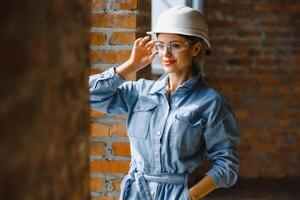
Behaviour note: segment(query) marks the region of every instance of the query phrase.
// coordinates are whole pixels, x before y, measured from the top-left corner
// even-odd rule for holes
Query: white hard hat
[[[199,11],[183,5],[179,6],[175,6],[163,12],[158,18],[156,27],[151,31],[146,33],[149,34],[166,33],[179,34],[198,37],[204,40],[209,48],[211,47],[208,36],[208,26],[206,21]]]

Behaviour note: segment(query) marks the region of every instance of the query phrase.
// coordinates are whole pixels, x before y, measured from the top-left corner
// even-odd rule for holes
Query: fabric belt
[[[152,200],[152,197],[150,193],[150,190],[146,181],[148,181],[160,183],[181,184],[187,184],[187,174],[166,173],[152,174],[145,174],[142,172],[135,170],[130,170],[129,172],[124,178],[122,182],[123,187],[124,187],[122,192],[121,190],[120,199],[121,200],[125,200],[126,194],[128,191],[129,187],[128,187],[131,183],[135,182],[138,194],[141,200]]]

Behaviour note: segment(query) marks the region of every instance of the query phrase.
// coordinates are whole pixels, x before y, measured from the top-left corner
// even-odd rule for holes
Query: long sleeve
[[[206,127],[204,133],[206,149],[206,154],[212,165],[211,169],[205,174],[212,177],[216,184],[217,188],[224,187],[229,187],[236,183],[237,179],[237,175],[239,167],[239,160],[238,160],[236,147],[239,141],[239,129],[236,120],[232,112],[228,112],[227,114],[222,113],[223,119],[219,120],[216,124]]]
[[[134,102],[135,98],[135,93],[134,86],[132,81],[127,81],[116,73],[113,67],[99,74],[93,75],[89,77],[89,84],[90,102],[91,108],[109,114],[117,115],[118,114],[127,114],[131,106]]]

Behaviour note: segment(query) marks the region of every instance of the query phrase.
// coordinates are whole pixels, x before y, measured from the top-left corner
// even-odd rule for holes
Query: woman
[[[149,36],[135,40],[130,59],[118,67],[110,69],[98,75],[90,76],[90,96],[92,108],[110,114],[128,114],[127,125],[131,148],[131,167],[129,172],[122,181],[120,199],[164,199],[168,200],[183,199],[199,199],[217,188],[231,186],[236,182],[239,163],[236,153],[236,148],[239,138],[239,132],[234,115],[229,105],[220,94],[203,83],[202,78],[201,64],[205,49],[210,47],[207,24],[199,12],[185,6],[177,6],[166,11],[160,15],[155,31],[149,32],[156,34],[158,39],[150,41]],[[158,55],[166,73],[157,81],[141,79],[135,82],[125,80],[129,75],[136,72],[149,64],[155,55]],[[199,167],[207,157],[211,162],[211,167],[199,182],[191,186],[191,174]]]

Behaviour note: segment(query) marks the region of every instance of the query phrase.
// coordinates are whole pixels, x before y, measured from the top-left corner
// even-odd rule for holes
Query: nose
[[[163,56],[170,56],[171,54],[170,48],[166,45],[163,50],[162,53]]]

